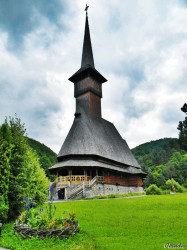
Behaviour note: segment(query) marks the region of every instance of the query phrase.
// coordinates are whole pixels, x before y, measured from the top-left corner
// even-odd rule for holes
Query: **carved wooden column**
[[[87,171],[88,170],[84,169],[84,181],[87,181]]]
[[[72,171],[72,169],[68,169],[68,175],[70,179],[70,183],[71,183]]]
[[[98,169],[96,169],[96,176],[98,176]]]

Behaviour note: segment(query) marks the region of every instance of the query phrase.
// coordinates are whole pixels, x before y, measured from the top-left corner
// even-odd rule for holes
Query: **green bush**
[[[146,187],[146,194],[149,195],[161,195],[162,192],[160,188],[159,188],[154,184],[150,185],[147,189]]]
[[[3,223],[7,221],[8,216],[8,212],[9,208],[7,204],[6,206],[6,204],[3,196],[0,196],[0,223],[2,223],[3,221]]]
[[[118,197],[114,194],[110,194],[109,196],[108,194],[108,198],[114,198]]]
[[[184,190],[182,186],[172,178],[172,179],[167,181],[166,184],[167,189],[171,190],[172,191],[180,192],[180,193],[184,192]]]
[[[187,179],[185,179],[185,181],[182,186],[185,188],[187,188]]]
[[[162,190],[162,195],[165,195],[170,194],[170,190]]]

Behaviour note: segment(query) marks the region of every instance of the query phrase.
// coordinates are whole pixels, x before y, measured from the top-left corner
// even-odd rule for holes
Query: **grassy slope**
[[[9,229],[7,229],[7,233],[9,232],[10,236],[5,236],[5,229],[3,232],[4,236],[0,237],[0,245],[6,247],[15,246],[11,249],[68,249],[72,247],[72,249],[97,249],[96,244],[99,249],[163,249],[165,244],[169,242],[173,244],[177,244],[181,243],[187,245],[186,235],[187,231],[187,213],[186,209],[187,205],[187,193],[183,194],[155,196],[150,196],[139,198],[102,200],[80,201],[76,201],[60,203],[56,203],[57,209],[57,213],[61,214],[64,210],[69,211],[75,211],[80,224],[80,233],[75,237],[65,241],[55,240],[49,239],[45,241],[41,240],[37,241],[31,240],[21,240],[18,236],[13,236]]]

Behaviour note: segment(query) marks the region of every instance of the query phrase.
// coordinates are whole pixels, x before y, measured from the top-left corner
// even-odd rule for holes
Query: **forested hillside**
[[[141,166],[143,171],[145,171],[148,175],[144,182],[146,187],[151,184],[155,184],[158,186],[164,186],[167,180],[173,178],[181,184],[186,185],[187,179],[187,155],[186,151],[182,150],[179,144],[178,139],[174,138],[166,138],[142,144],[132,149],[133,154],[138,161]]]
[[[147,171],[149,167],[167,163],[172,155],[174,151],[181,151],[180,148],[177,138],[163,138],[165,139],[160,139],[158,140],[145,143],[138,146],[133,149],[132,150],[133,155],[134,155],[142,167],[143,171]]]
[[[46,175],[51,179],[51,178],[53,179],[52,175],[49,172],[48,168],[54,165],[57,161],[57,157],[56,153],[55,153],[49,148],[45,145],[33,139],[29,138],[26,139],[28,139],[28,143],[31,148],[36,152],[39,157],[39,161],[41,166],[45,171]]]

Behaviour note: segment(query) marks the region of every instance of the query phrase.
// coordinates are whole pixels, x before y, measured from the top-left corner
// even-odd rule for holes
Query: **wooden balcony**
[[[57,177],[57,179],[56,180],[58,185],[61,184],[76,183],[82,183],[82,182],[91,180],[92,178],[91,176],[81,175],[73,175],[69,176],[61,176]]]

